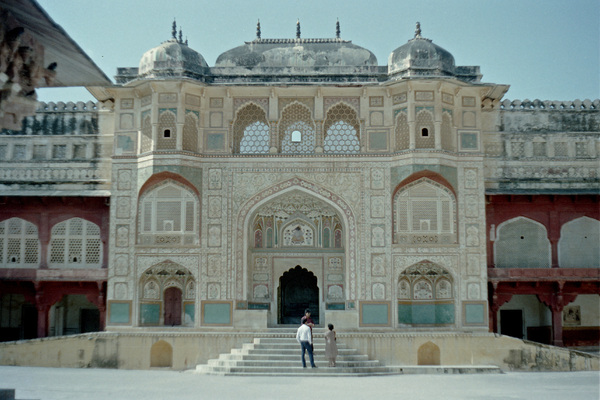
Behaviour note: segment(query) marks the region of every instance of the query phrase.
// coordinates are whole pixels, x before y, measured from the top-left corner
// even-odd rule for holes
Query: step
[[[273,367],[280,368],[297,367],[302,364],[299,356],[293,360],[226,360],[209,360],[208,365],[212,367]],[[336,363],[339,368],[353,368],[382,367],[381,363],[379,361],[375,360],[352,362],[346,361],[336,361]],[[321,365],[328,365],[328,361],[324,359],[320,360],[316,359],[314,364]],[[308,356],[305,359],[308,364]]]
[[[298,360],[298,366],[292,367],[262,366],[255,366],[251,367],[241,366],[211,366],[209,371],[198,371],[200,372],[214,374],[244,374],[267,375],[281,375],[304,374],[308,373],[315,374],[331,374],[335,375],[344,374],[370,374],[395,373],[388,368],[383,366],[375,367],[328,367],[316,365],[319,368],[303,368]]]
[[[288,354],[264,354],[260,353],[252,354],[237,354],[227,353],[219,355],[219,359],[224,360],[268,360],[272,361],[294,359],[294,360],[298,359],[300,355],[300,351],[299,350],[292,355]],[[351,361],[367,361],[369,356],[358,354],[350,354],[348,355],[338,355],[337,359],[339,362],[344,361],[350,362]],[[313,357],[317,360],[325,360],[324,354],[317,354]]]

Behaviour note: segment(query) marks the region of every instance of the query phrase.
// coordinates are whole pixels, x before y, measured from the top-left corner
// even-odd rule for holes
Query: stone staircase
[[[338,343],[338,355],[335,367],[328,367],[328,362],[325,356],[325,344],[322,337],[316,336],[314,346],[314,358],[317,368],[311,368],[307,354],[305,357],[308,368],[303,368],[300,359],[301,350],[293,332],[279,337],[267,337],[255,338],[253,343],[244,344],[241,349],[234,349],[229,353],[220,355],[218,359],[209,360],[207,364],[196,366],[196,372],[204,374],[237,375],[267,375],[290,376],[302,375],[331,376],[358,376],[392,374],[399,373],[396,368],[388,368],[376,360],[369,360],[368,356],[361,354],[355,349],[349,348],[342,343]]]
[[[241,348],[233,348],[230,353],[221,354],[217,359],[208,360],[207,364],[197,366],[195,372],[203,374],[231,375],[290,376],[364,376],[402,374],[445,374],[502,373],[501,369],[496,366],[482,365],[426,365],[386,366],[377,360],[370,360],[367,355],[361,354],[355,349],[349,348],[338,340],[338,356],[336,362],[337,367],[328,367],[328,362],[325,356],[325,345],[322,335],[315,335],[314,352],[314,360],[318,368],[310,368],[308,355],[305,356],[308,368],[303,368],[300,359],[301,349],[295,338],[295,329],[280,329],[271,329],[271,333],[258,333],[252,343],[243,344]]]

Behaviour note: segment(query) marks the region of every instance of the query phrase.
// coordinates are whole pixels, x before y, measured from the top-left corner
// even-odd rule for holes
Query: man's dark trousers
[[[305,353],[306,352],[308,353],[311,366],[315,367],[312,348],[310,342],[306,341],[301,341],[302,354],[301,359],[302,357],[302,364],[304,368],[306,368]]]

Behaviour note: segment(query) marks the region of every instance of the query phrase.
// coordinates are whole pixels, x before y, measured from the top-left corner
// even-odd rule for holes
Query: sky
[[[171,24],[176,20],[191,48],[202,54],[211,67],[220,54],[256,37],[256,22],[260,19],[262,38],[295,38],[296,20],[300,21],[302,38],[330,38],[335,36],[335,22],[340,19],[341,38],[372,51],[381,65],[386,65],[390,53],[413,37],[417,20],[421,23],[422,35],[453,54],[457,65],[479,65],[483,75],[482,82],[511,85],[505,99],[555,100],[600,99],[600,0],[401,0],[211,0],[37,0],[50,16],[66,31],[113,82],[117,67],[137,67],[142,54],[171,37]],[[85,88],[38,89],[38,99],[42,101],[86,101],[94,99]]]

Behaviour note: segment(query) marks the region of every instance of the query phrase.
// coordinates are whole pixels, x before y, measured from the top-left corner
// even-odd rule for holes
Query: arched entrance
[[[170,326],[181,325],[182,303],[182,293],[180,289],[176,287],[170,287],[164,291],[164,326]]]
[[[310,308],[312,313],[311,316],[315,324],[319,324],[319,290],[317,284],[317,277],[311,272],[298,265],[296,267],[289,270],[280,277],[278,293],[278,324],[291,324],[298,325],[305,309]]]

